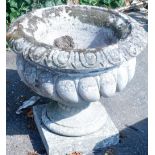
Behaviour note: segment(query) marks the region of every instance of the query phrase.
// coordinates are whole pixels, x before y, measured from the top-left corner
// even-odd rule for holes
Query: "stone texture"
[[[121,65],[118,70],[117,75],[117,91],[122,91],[126,86],[128,82],[128,70],[126,62],[125,64]]]
[[[100,81],[101,86],[100,87],[100,91],[102,95],[102,96],[107,97],[113,96],[115,94],[116,90],[116,86],[117,82],[113,74],[114,73],[109,72],[111,73],[108,72],[108,73],[103,74],[99,77],[101,78]]]
[[[102,149],[111,145],[111,144],[114,145],[118,143],[119,139],[119,134],[117,129],[106,112],[105,115],[107,115],[108,118],[107,118],[105,123],[103,127],[99,130],[93,134],[88,135],[79,137],[68,137],[55,134],[46,129],[42,123],[41,118],[42,108],[43,110],[44,105],[39,105],[41,106],[37,106],[33,107],[33,111],[35,120],[36,123],[43,142],[45,146],[46,150],[49,155],[65,155],[69,153],[74,152],[76,151],[81,152],[84,154]]]
[[[102,96],[105,97],[110,97],[116,94],[116,87],[118,92],[124,89],[129,82],[130,82],[134,75],[136,66],[136,58],[130,59],[130,61],[126,62],[125,62],[121,65],[111,69],[109,69],[105,71],[99,71],[91,73],[83,73],[79,74],[73,73],[64,73],[53,70],[54,71],[47,70],[39,66],[37,66],[25,60],[21,55],[17,55],[17,66],[18,72],[22,81],[32,89],[38,93],[38,94],[60,102],[64,102],[64,104],[69,104],[73,106],[78,106],[82,104],[85,104],[85,102],[94,102],[99,100]]]
[[[141,54],[137,60],[137,67],[135,77],[128,86],[121,94],[117,94],[116,96],[102,100],[105,106],[116,125],[120,131],[124,133],[124,138],[122,138],[121,143],[112,148],[116,155],[138,155],[136,154],[147,155],[147,118],[146,120],[147,114],[147,48],[145,51]],[[43,148],[40,137],[37,130],[32,130],[28,128],[29,122],[23,114],[19,116],[15,114],[15,111],[19,105],[14,103],[17,103],[17,98],[22,94],[28,96],[26,97],[31,97],[33,93],[20,81],[16,70],[15,59],[15,55],[11,52],[7,52],[7,155],[25,155],[29,151],[33,151],[34,148],[39,154],[43,154],[41,150],[39,150]],[[133,11],[132,15],[135,16],[138,21],[142,21],[144,15],[139,13],[134,13]],[[95,155],[99,155],[104,154],[104,150],[100,150],[99,153],[95,153]],[[147,31],[147,23],[144,25]],[[94,153],[89,153],[87,154],[91,155]],[[148,22],[145,19],[144,22]],[[45,98],[43,102],[46,102]]]
[[[128,82],[128,77],[132,78],[134,74],[135,64],[128,64],[128,61],[137,56],[143,49],[146,45],[147,41],[145,40],[146,33],[134,20],[123,14],[111,10],[103,9],[97,7],[75,6],[71,7],[66,6],[62,6],[49,9],[43,9],[32,12],[14,22],[9,30],[8,36],[10,35],[8,42],[14,52],[18,54],[16,63],[21,64],[19,68],[20,73],[19,74],[25,84],[40,95],[47,97],[54,100],[58,101],[58,106],[54,110],[49,106],[43,109],[42,120],[43,124],[50,130],[61,135],[74,137],[75,136],[80,137],[94,132],[95,135],[108,118],[107,113],[102,111],[102,107],[98,108],[97,104],[101,95],[109,97],[115,94],[115,90],[112,89],[108,82],[100,83],[100,77],[106,73],[109,73],[109,76],[113,77],[113,86],[115,80],[117,87],[117,91],[123,90],[126,86]],[[58,20],[58,25],[62,22],[65,23],[69,19],[69,23],[76,22],[79,27],[73,26],[71,27],[75,30],[80,30],[78,37],[83,30],[87,33],[86,38],[91,38],[89,32],[95,37],[92,41],[88,40],[84,44],[80,42],[81,40],[77,38],[75,44],[79,45],[74,50],[54,48],[48,41],[55,40],[66,29],[62,27],[59,35],[58,30],[54,31],[55,26],[49,22],[51,21]],[[87,11],[95,15],[90,17],[88,13],[85,19],[81,13]],[[48,37],[47,33],[49,29],[53,31],[52,38]],[[75,42],[75,32],[71,30],[71,37],[73,37]],[[99,34],[102,34],[103,30],[105,34],[99,43],[100,38]],[[90,28],[89,31],[85,31],[86,24]],[[27,30],[33,25],[34,29],[31,31]],[[47,36],[47,39],[44,43],[43,35]],[[85,45],[86,43],[90,44],[89,46],[81,47],[81,45]],[[98,31],[98,36],[94,36],[94,32]],[[99,116],[103,116],[95,122],[93,119],[97,119]],[[81,125],[78,129],[74,124]],[[94,24],[88,18],[93,18]],[[80,23],[85,29],[80,29]],[[44,88],[49,93],[45,93],[42,88]],[[110,144],[115,144],[115,142],[111,140]],[[43,14],[48,16],[43,19]],[[40,80],[40,74],[43,74],[42,78]],[[71,94],[72,90],[74,94],[72,98]],[[105,77],[105,81],[110,77]],[[67,131],[67,127],[69,127],[70,131]],[[109,91],[113,91],[111,95]],[[106,118],[103,122],[102,118]],[[88,126],[82,121],[84,120]],[[100,89],[100,88],[102,88],[102,94]],[[116,40],[110,40],[116,38]],[[101,17],[101,12],[103,13]]]
[[[89,102],[98,101],[100,98],[99,90],[96,79],[92,77],[86,77],[82,78],[79,82],[79,86],[78,84],[79,88],[78,86],[78,91],[80,95],[85,101]]]
[[[45,112],[47,115],[42,116],[43,123],[49,130],[53,132],[61,135],[72,136],[80,136],[89,134],[96,131],[100,129],[103,124],[104,124],[106,117],[104,113],[103,106],[98,107],[96,103],[100,100],[101,96],[106,97],[110,97],[115,94],[116,87],[120,90],[124,89],[128,82],[128,77],[130,73],[128,72],[132,72],[136,68],[135,63],[131,63],[125,62],[121,65],[112,69],[106,70],[106,72],[102,71],[98,72],[83,74],[85,73],[77,74],[73,73],[71,74],[54,71],[52,72],[41,67],[36,65],[32,64],[19,55],[18,54],[17,61],[19,65],[20,76],[23,81],[27,85],[33,90],[39,94],[43,96],[48,97],[59,102],[61,106],[57,106],[54,110],[49,106]],[[77,124],[81,127],[75,127],[74,124]],[[128,69],[130,66],[130,70]],[[23,67],[20,66],[23,65]]]
[[[98,7],[86,6],[80,5],[82,6],[58,6],[47,8],[42,9],[31,12],[26,15],[19,18],[13,23],[8,31],[8,43],[17,54],[22,54],[25,59],[49,69],[60,69],[66,71],[76,72],[85,71],[92,71],[101,69],[105,69],[119,65],[128,60],[140,54],[142,50],[146,47],[147,41],[147,36],[145,32],[141,26],[133,19],[126,15],[115,11],[104,8]],[[58,48],[53,45],[54,40],[60,37],[62,37],[65,35],[72,37],[75,44],[75,48],[71,49],[64,49]]]
[[[76,136],[80,136],[87,135],[93,133],[98,130],[105,124],[107,117],[105,109],[101,103],[99,102],[94,102],[87,104],[89,105],[84,104],[83,106],[76,107],[72,107],[66,104],[62,103],[51,102],[46,106],[44,107],[42,115],[42,121],[47,128],[51,131],[58,134],[66,136],[72,136],[72,137]]]
[[[128,81],[131,81],[134,76],[135,72],[136,60],[136,58],[134,58],[128,61]]]
[[[59,95],[65,102],[69,102],[78,103],[79,99],[76,88],[74,81],[74,80],[68,78],[67,80],[67,77],[65,81],[65,78],[60,79],[57,83],[56,88],[58,89],[56,89]]]

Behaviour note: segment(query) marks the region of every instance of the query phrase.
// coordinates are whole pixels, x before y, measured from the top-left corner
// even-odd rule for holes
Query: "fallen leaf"
[[[82,153],[80,152],[73,152],[69,154],[66,155],[82,155]]]
[[[33,113],[32,108],[29,108],[26,113],[26,116],[29,118],[33,118]]]
[[[29,153],[26,155],[40,155],[35,151],[31,152],[27,152]]]

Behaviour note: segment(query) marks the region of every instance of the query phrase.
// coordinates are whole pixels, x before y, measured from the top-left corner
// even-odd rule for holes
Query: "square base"
[[[84,154],[96,151],[102,149],[111,145],[114,145],[118,143],[119,141],[119,133],[117,129],[112,121],[108,115],[108,117],[103,127],[98,131],[92,134],[84,136],[78,137],[69,137],[56,134],[50,131],[43,125],[41,120],[42,110],[45,105],[38,105],[33,107],[33,112],[35,121],[40,134],[48,155],[64,155],[68,154],[72,152],[80,152]]]

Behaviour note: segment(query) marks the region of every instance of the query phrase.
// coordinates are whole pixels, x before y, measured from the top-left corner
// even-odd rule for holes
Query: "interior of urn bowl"
[[[57,7],[37,10],[30,14],[24,19],[22,23],[24,32],[28,35],[34,37],[36,41],[51,45],[58,48],[75,49],[98,48],[103,48],[103,47],[117,43],[119,40],[128,36],[130,32],[130,25],[127,20],[120,16],[116,13],[105,9],[100,9],[96,7],[82,6],[71,6],[73,7],[65,6],[59,6]]]

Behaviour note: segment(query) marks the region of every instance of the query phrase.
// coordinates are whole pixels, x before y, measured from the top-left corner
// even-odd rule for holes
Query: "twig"
[[[67,5],[79,5],[80,1],[78,0],[67,0]]]
[[[118,11],[123,12],[125,11],[134,9],[138,7],[144,6],[144,4],[148,4],[148,1],[144,1],[146,2],[140,2],[133,4],[132,4],[129,6],[122,7],[114,10]]]

